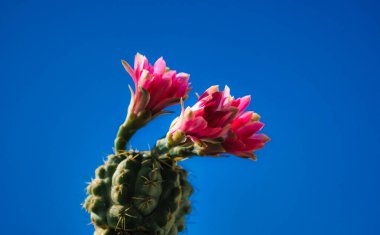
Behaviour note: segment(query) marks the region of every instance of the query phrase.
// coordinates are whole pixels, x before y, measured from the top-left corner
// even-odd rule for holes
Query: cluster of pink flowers
[[[147,111],[151,112],[152,116],[159,114],[165,107],[179,103],[181,99],[186,98],[189,91],[189,74],[183,73],[178,73],[174,70],[170,70],[166,65],[165,60],[161,57],[155,62],[153,66],[149,63],[146,57],[138,53],[135,57],[134,66],[134,70],[126,61],[122,61],[124,67],[134,81],[135,87],[135,95],[132,90],[132,97],[130,109],[135,115],[143,111]]]
[[[195,105],[191,107],[183,108],[181,114],[173,122],[168,133],[169,138],[175,138],[180,137],[180,144],[189,141],[197,146],[201,146],[202,154],[215,155],[226,152],[242,157],[255,159],[254,151],[262,148],[269,139],[265,134],[257,134],[263,128],[264,124],[259,121],[259,115],[251,111],[245,111],[250,102],[250,96],[246,96],[236,99],[230,95],[230,89],[226,86],[224,90],[219,92],[219,86],[210,86],[199,98]],[[147,112],[153,117],[162,113],[164,108],[178,103],[182,100],[186,98],[190,88],[189,75],[185,73],[179,73],[166,67],[166,63],[162,57],[157,60],[152,66],[144,55],[136,54],[133,69],[127,62],[122,61],[123,65],[134,81],[135,88],[135,92],[131,89],[132,97],[129,112],[135,115],[142,113]]]
[[[250,96],[246,96],[241,98],[236,99],[231,96],[229,88],[226,86],[224,91],[219,91],[218,86],[213,86],[206,90],[204,94],[200,96],[196,104],[183,110],[178,118],[174,120],[168,133],[174,135],[179,131],[194,142],[204,146],[204,152],[209,155],[213,155],[225,152],[233,154],[241,157],[245,157],[255,159],[254,151],[262,148],[269,139],[265,134],[258,134],[264,125],[259,120],[259,116],[255,113],[251,111],[245,111],[250,102]],[[215,144],[220,146],[215,151]],[[212,146],[208,150],[208,146]]]

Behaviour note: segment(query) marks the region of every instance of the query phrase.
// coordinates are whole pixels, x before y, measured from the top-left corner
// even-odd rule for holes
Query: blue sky
[[[272,138],[265,149],[258,151],[259,160],[254,162],[234,157],[222,158],[192,158],[181,164],[191,172],[190,179],[196,190],[192,199],[194,211],[189,218],[186,235],[226,234],[253,234],[258,235],[293,234],[380,234],[380,202],[379,100],[380,82],[380,4],[375,1],[182,1],[59,1],[11,1],[0,1],[0,150],[1,164],[0,224],[4,234],[53,234],[57,235],[92,234],[93,228],[89,224],[89,215],[79,206],[85,197],[84,187],[94,174],[94,170],[112,150],[113,141],[118,127],[125,117],[130,95],[127,87],[132,81],[119,63],[122,58],[132,63],[135,52],[143,53],[152,61],[163,55],[171,68],[190,73],[193,90],[185,105],[192,105],[196,99],[195,92],[201,93],[212,84],[229,85],[234,97],[252,94],[252,102],[249,108],[259,113],[266,126],[262,130]],[[131,141],[134,148],[145,149],[154,144],[155,140],[165,134],[175,114],[159,118],[140,131]],[[176,106],[172,108],[178,114],[180,108]]]

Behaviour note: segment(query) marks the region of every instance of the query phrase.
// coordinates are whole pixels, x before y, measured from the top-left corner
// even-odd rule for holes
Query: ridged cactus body
[[[96,170],[96,177],[89,185],[87,189],[89,195],[84,204],[87,211],[91,213],[91,219],[95,227],[95,235],[135,235],[139,234],[164,235],[175,235],[185,227],[185,215],[190,213],[190,204],[189,197],[193,190],[187,179],[187,172],[182,168],[173,160],[169,158],[154,156],[149,156],[143,153],[129,151],[109,156],[107,161]]]

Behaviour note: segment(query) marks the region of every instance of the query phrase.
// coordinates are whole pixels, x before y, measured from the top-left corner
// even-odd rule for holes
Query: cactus
[[[187,96],[189,90],[188,75],[169,70],[162,58],[158,59],[154,66],[150,65],[144,56],[136,54],[134,70],[123,60],[123,65],[135,82],[135,93],[130,87],[131,95],[131,100],[126,120],[120,127],[115,142],[115,153],[110,155],[103,165],[96,169],[95,179],[88,185],[87,192],[88,196],[82,206],[91,214],[91,221],[95,228],[95,235],[176,235],[185,229],[185,217],[191,212],[190,199],[193,189],[188,180],[187,171],[176,163],[193,156],[218,156],[224,153],[231,153],[241,157],[256,159],[253,151],[263,147],[269,139],[265,134],[256,134],[263,126],[257,114],[252,112],[244,112],[250,101],[249,96],[237,99],[230,96],[228,87],[223,91],[219,91],[218,86],[212,86],[201,96],[195,105],[184,110],[183,101]],[[155,147],[149,151],[140,151],[126,150],[126,145],[134,133],[156,117],[164,113],[164,107],[182,102],[182,114],[174,120],[165,137],[157,141]]]
[[[89,195],[86,200],[84,206],[91,214],[91,219],[97,230],[96,234],[104,235],[109,234],[152,234],[173,235],[185,228],[184,220],[184,216],[190,212],[190,206],[189,197],[193,190],[187,180],[187,173],[184,169],[177,165],[173,159],[156,156],[152,156],[145,153],[130,151],[108,156],[108,160],[96,170],[96,177],[88,186],[87,191]]]

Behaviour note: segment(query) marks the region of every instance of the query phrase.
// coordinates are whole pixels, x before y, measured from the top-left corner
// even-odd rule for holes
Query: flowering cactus
[[[127,62],[122,61],[124,67],[133,79],[135,86],[135,91],[131,89],[131,100],[125,122],[120,127],[115,142],[115,153],[108,156],[108,160],[96,170],[96,177],[87,188],[88,196],[85,201],[84,208],[91,213],[91,220],[95,228],[95,235],[175,235],[184,230],[185,226],[185,217],[191,210],[189,198],[194,190],[187,179],[187,172],[176,163],[192,156],[218,156],[229,153],[243,158],[257,159],[253,152],[263,147],[270,140],[266,135],[257,133],[262,129],[263,125],[259,120],[259,115],[251,111],[245,111],[250,102],[250,96],[235,99],[230,94],[229,87],[225,87],[224,91],[219,91],[218,86],[212,86],[203,93],[192,107],[183,108],[183,102],[189,91],[189,75],[168,69],[162,57],[157,60],[152,67],[145,56],[138,53],[135,57],[134,70]],[[156,145],[151,151],[126,151],[126,144],[135,132],[157,116],[165,112],[164,108],[181,102],[182,111],[179,117],[173,120],[168,132],[164,138],[157,141]]]

